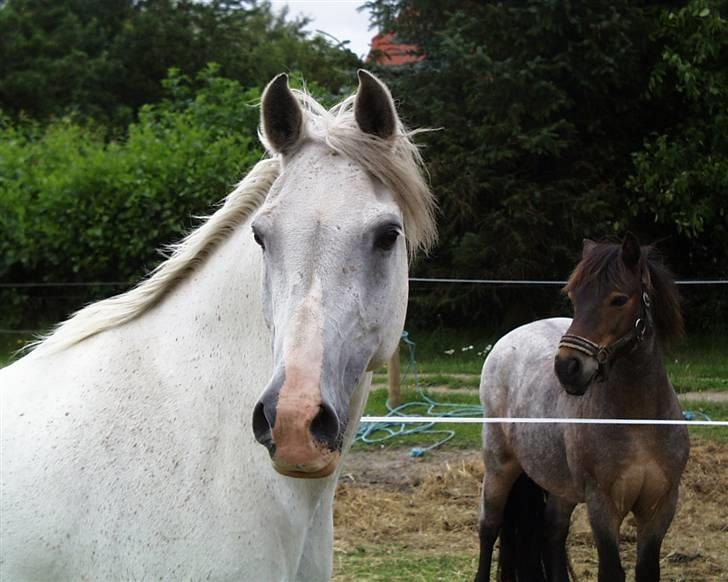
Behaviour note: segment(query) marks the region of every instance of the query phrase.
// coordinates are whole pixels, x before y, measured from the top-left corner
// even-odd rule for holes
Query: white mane
[[[280,160],[275,157],[260,161],[227,197],[222,207],[180,243],[171,247],[172,255],[152,271],[148,277],[128,292],[89,305],[78,311],[49,334],[28,346],[38,352],[62,350],[96,334],[123,324],[137,318],[160,301],[175,285],[198,267],[227,236],[261,206],[280,171]],[[407,132],[400,122],[395,138],[384,140],[361,131],[356,122],[353,109],[355,96],[349,97],[328,111],[306,92],[294,91],[304,111],[306,139],[325,143],[334,150],[357,162],[378,179],[394,194],[403,214],[405,234],[411,256],[418,250],[427,251],[436,241],[435,202],[425,180],[421,157],[416,145],[410,139],[417,131]]]
[[[170,289],[203,262],[219,244],[243,221],[261,205],[279,173],[280,162],[276,159],[266,159],[259,162],[228,196],[221,208],[205,220],[204,224],[171,248],[172,255],[152,271],[148,277],[130,291],[86,306],[60,325],[50,334],[31,345],[37,350],[61,350],[100,332],[130,321],[146,311],[164,297]]]

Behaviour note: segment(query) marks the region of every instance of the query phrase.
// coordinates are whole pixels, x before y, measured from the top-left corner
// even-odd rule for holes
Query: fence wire
[[[509,286],[562,286],[566,284],[567,280],[526,280],[490,279],[446,278],[432,278],[410,277],[408,282],[415,283],[467,284],[476,285]],[[115,282],[20,282],[0,283],[0,288],[40,288],[109,287],[132,286],[136,283],[128,282]],[[678,285],[728,285],[728,279],[694,279],[690,280],[678,280],[674,282]]]

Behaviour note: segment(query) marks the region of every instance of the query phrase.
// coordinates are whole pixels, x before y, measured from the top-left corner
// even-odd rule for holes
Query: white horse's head
[[[347,428],[358,420],[350,410],[352,395],[366,372],[386,362],[396,348],[404,324],[408,291],[408,251],[430,244],[434,238],[433,201],[422,176],[419,156],[398,118],[388,88],[369,73],[360,70],[358,93],[328,112],[304,93],[290,91],[285,74],[277,76],[264,91],[261,116],[262,136],[270,152],[281,157],[281,173],[252,223],[253,234],[263,253],[263,297],[265,318],[273,334],[274,372],[254,410],[253,427],[256,439],[268,449],[277,472],[297,477],[324,477],[335,471]]]

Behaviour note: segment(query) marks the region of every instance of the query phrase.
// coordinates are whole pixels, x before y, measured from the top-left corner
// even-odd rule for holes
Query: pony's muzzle
[[[584,394],[594,378],[596,371],[590,360],[585,360],[581,354],[575,353],[567,348],[560,348],[558,353],[555,357],[554,366],[554,370],[563,388],[568,394],[580,396]]]
[[[342,439],[341,434],[341,424],[336,413],[332,407],[309,394],[283,390],[279,391],[267,390],[256,405],[253,414],[253,429],[256,440],[267,448],[275,469],[280,473],[291,477],[308,478],[317,478],[329,476],[338,464]]]

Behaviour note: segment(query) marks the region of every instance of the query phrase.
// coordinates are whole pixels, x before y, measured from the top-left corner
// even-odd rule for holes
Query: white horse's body
[[[264,448],[254,443],[250,413],[271,371],[270,334],[260,315],[260,253],[243,226],[194,274],[147,314],[109,333],[100,334],[58,353],[26,357],[0,373],[3,420],[3,480],[2,551],[4,580],[71,580],[81,571],[89,580],[187,578],[193,571],[198,577],[226,580],[319,580],[328,577],[330,559],[314,565],[301,560],[307,555],[323,556],[327,553],[303,551],[306,543],[322,543],[331,536],[331,511],[336,475],[317,480],[296,480],[276,473]]]
[[[324,300],[313,282],[301,300],[295,280],[306,273],[306,266],[284,265],[291,280],[262,282],[262,253],[249,233],[254,214],[220,228],[211,223],[230,206],[230,200],[202,229],[220,229],[208,252],[199,253],[167,283],[164,292],[154,299],[142,298],[145,285],[121,298],[122,307],[102,303],[69,322],[25,358],[0,371],[0,408],[2,412],[2,483],[0,580],[248,580],[252,581],[325,580],[331,576],[333,534],[332,505],[339,468],[322,478],[298,479],[278,473],[266,448],[255,442],[251,419],[259,396],[287,356],[275,346],[302,340],[314,344],[322,338],[306,336],[316,311],[311,305],[314,297],[328,309],[326,316],[352,336],[337,336],[340,343],[358,350],[365,331],[344,322],[336,311],[342,301]],[[372,378],[367,370],[383,349],[389,355],[406,297],[406,252],[403,241],[397,247],[394,312],[379,304],[382,314],[393,319],[382,344],[367,346],[361,370],[346,396],[350,418],[341,417],[340,454],[348,451]],[[309,204],[321,203],[318,213],[324,215],[334,188],[355,187],[366,171],[351,177],[351,163],[340,156],[329,167],[317,193],[308,192]],[[291,163],[287,176],[303,189],[301,175],[331,153],[316,144],[301,147],[304,163]],[[277,199],[263,206],[270,215],[286,196],[286,165],[275,184]],[[255,180],[271,183],[279,173],[279,165],[265,161]],[[304,320],[306,324],[287,332],[276,316],[292,309],[291,321]],[[118,316],[136,298],[148,304],[131,317]],[[261,305],[272,300],[272,331],[267,325]],[[355,207],[373,195],[359,191],[349,200]],[[325,269],[313,266],[312,281],[325,276]],[[315,369],[322,361],[304,362]],[[285,389],[295,395],[296,386]]]

